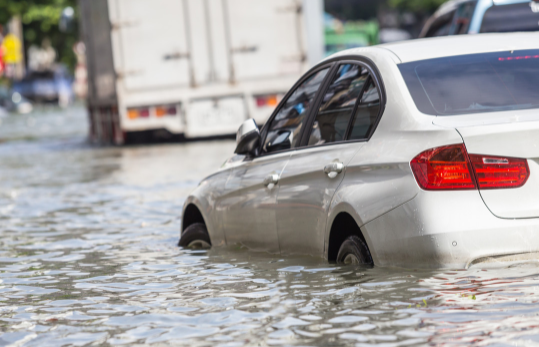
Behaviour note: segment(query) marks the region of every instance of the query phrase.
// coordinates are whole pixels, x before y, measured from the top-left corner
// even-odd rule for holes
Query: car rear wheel
[[[369,250],[365,242],[361,240],[358,236],[353,235],[347,238],[342,244],[339,250],[337,257],[337,263],[345,265],[356,265],[367,266],[372,267],[374,264]]]
[[[206,226],[202,223],[195,223],[186,228],[182,234],[179,242],[179,246],[192,249],[207,249],[211,248],[211,243],[209,235]]]

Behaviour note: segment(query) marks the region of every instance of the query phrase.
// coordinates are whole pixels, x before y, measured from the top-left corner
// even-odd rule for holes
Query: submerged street
[[[455,271],[433,271],[377,268],[367,270],[329,264],[321,259],[255,253],[236,245],[204,251],[190,251],[177,248],[183,200],[203,177],[213,172],[233,153],[235,145],[231,140],[127,147],[97,147],[87,143],[87,117],[85,108],[79,106],[65,110],[42,108],[28,115],[10,115],[0,120],[0,345],[26,346],[172,344],[199,346],[318,345],[344,346],[449,345],[522,345],[539,344],[539,317],[539,262]]]

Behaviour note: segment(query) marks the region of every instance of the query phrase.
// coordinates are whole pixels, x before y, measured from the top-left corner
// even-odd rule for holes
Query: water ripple
[[[15,126],[11,142],[0,144],[0,159],[3,163],[0,178],[0,346],[168,345],[211,346],[303,345],[384,346],[427,345],[539,345],[539,265],[534,262],[489,269],[474,268],[464,271],[422,271],[374,268],[368,270],[330,265],[322,260],[304,257],[279,257],[234,247],[202,251],[186,251],[176,247],[183,199],[196,185],[199,179],[219,166],[233,150],[234,144],[227,141],[143,147],[94,148],[84,144],[85,114],[77,110],[44,114],[38,123],[46,124],[48,117],[61,117],[73,127],[56,135],[31,129],[28,134],[41,140],[23,142],[24,126],[18,119],[8,119],[4,124]]]

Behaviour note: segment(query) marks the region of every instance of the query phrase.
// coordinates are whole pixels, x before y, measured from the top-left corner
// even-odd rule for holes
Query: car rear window
[[[539,54],[539,50],[521,50],[478,54],[432,59],[400,64],[399,68],[416,105],[421,112],[432,115],[455,115],[510,110],[539,108]]]
[[[526,2],[524,3],[506,5],[499,5],[491,7],[485,12],[480,30],[481,33],[504,32],[527,31],[539,31],[539,2]]]

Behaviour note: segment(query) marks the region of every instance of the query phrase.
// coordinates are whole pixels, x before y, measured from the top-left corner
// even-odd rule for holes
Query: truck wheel
[[[182,234],[179,242],[179,246],[192,249],[207,249],[211,248],[211,243],[209,235],[206,226],[202,223],[196,223],[191,225],[184,230]]]
[[[354,235],[347,238],[342,244],[339,250],[337,257],[337,263],[345,265],[360,265],[372,267],[374,264],[369,250],[366,244],[357,236]]]

